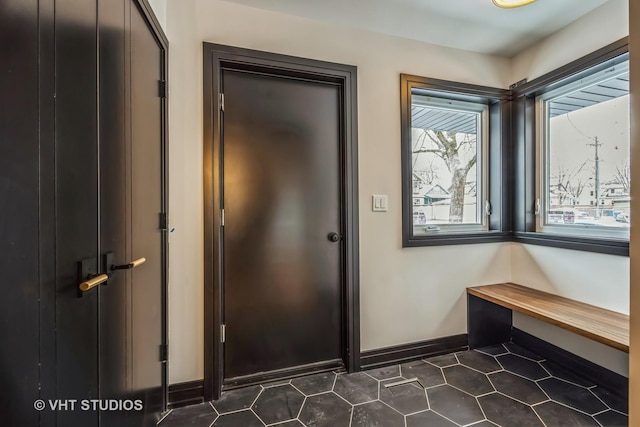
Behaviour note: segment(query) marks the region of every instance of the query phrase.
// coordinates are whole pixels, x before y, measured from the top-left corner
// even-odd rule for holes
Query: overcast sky
[[[585,160],[589,160],[580,174],[583,180],[595,176],[594,147],[587,145],[594,143],[593,139],[597,137],[602,144],[599,148],[601,182],[605,182],[615,177],[616,166],[620,167],[629,159],[629,95],[621,97],[552,118],[550,132],[551,141],[550,154],[550,176],[556,175],[559,166],[575,171]]]

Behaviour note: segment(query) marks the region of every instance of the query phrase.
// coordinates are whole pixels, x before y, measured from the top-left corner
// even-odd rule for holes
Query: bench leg
[[[468,326],[469,348],[472,349],[494,345],[510,341],[511,337],[512,323],[512,310],[477,297],[473,295],[467,294],[468,306]]]

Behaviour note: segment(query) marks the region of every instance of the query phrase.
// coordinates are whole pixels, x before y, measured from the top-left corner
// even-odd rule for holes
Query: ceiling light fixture
[[[495,5],[501,8],[515,8],[528,5],[536,1],[537,0],[492,0]]]

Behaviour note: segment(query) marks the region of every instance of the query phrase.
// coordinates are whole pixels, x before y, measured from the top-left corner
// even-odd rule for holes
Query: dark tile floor
[[[271,385],[257,386],[226,392],[219,401],[172,410],[161,423],[159,427],[262,427],[267,426],[306,427],[449,427],[462,426],[485,427],[554,427],[577,426],[612,427],[627,426],[628,405],[626,400],[586,379],[570,373],[511,343],[448,355],[351,374],[321,373]],[[420,381],[386,388],[387,384],[414,378]]]

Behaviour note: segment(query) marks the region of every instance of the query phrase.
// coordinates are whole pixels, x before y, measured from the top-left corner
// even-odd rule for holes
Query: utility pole
[[[593,146],[595,149],[595,201],[596,205],[595,214],[595,218],[598,219],[600,218],[600,169],[599,146],[603,144],[599,142],[598,137],[594,137],[594,143],[587,145]]]

